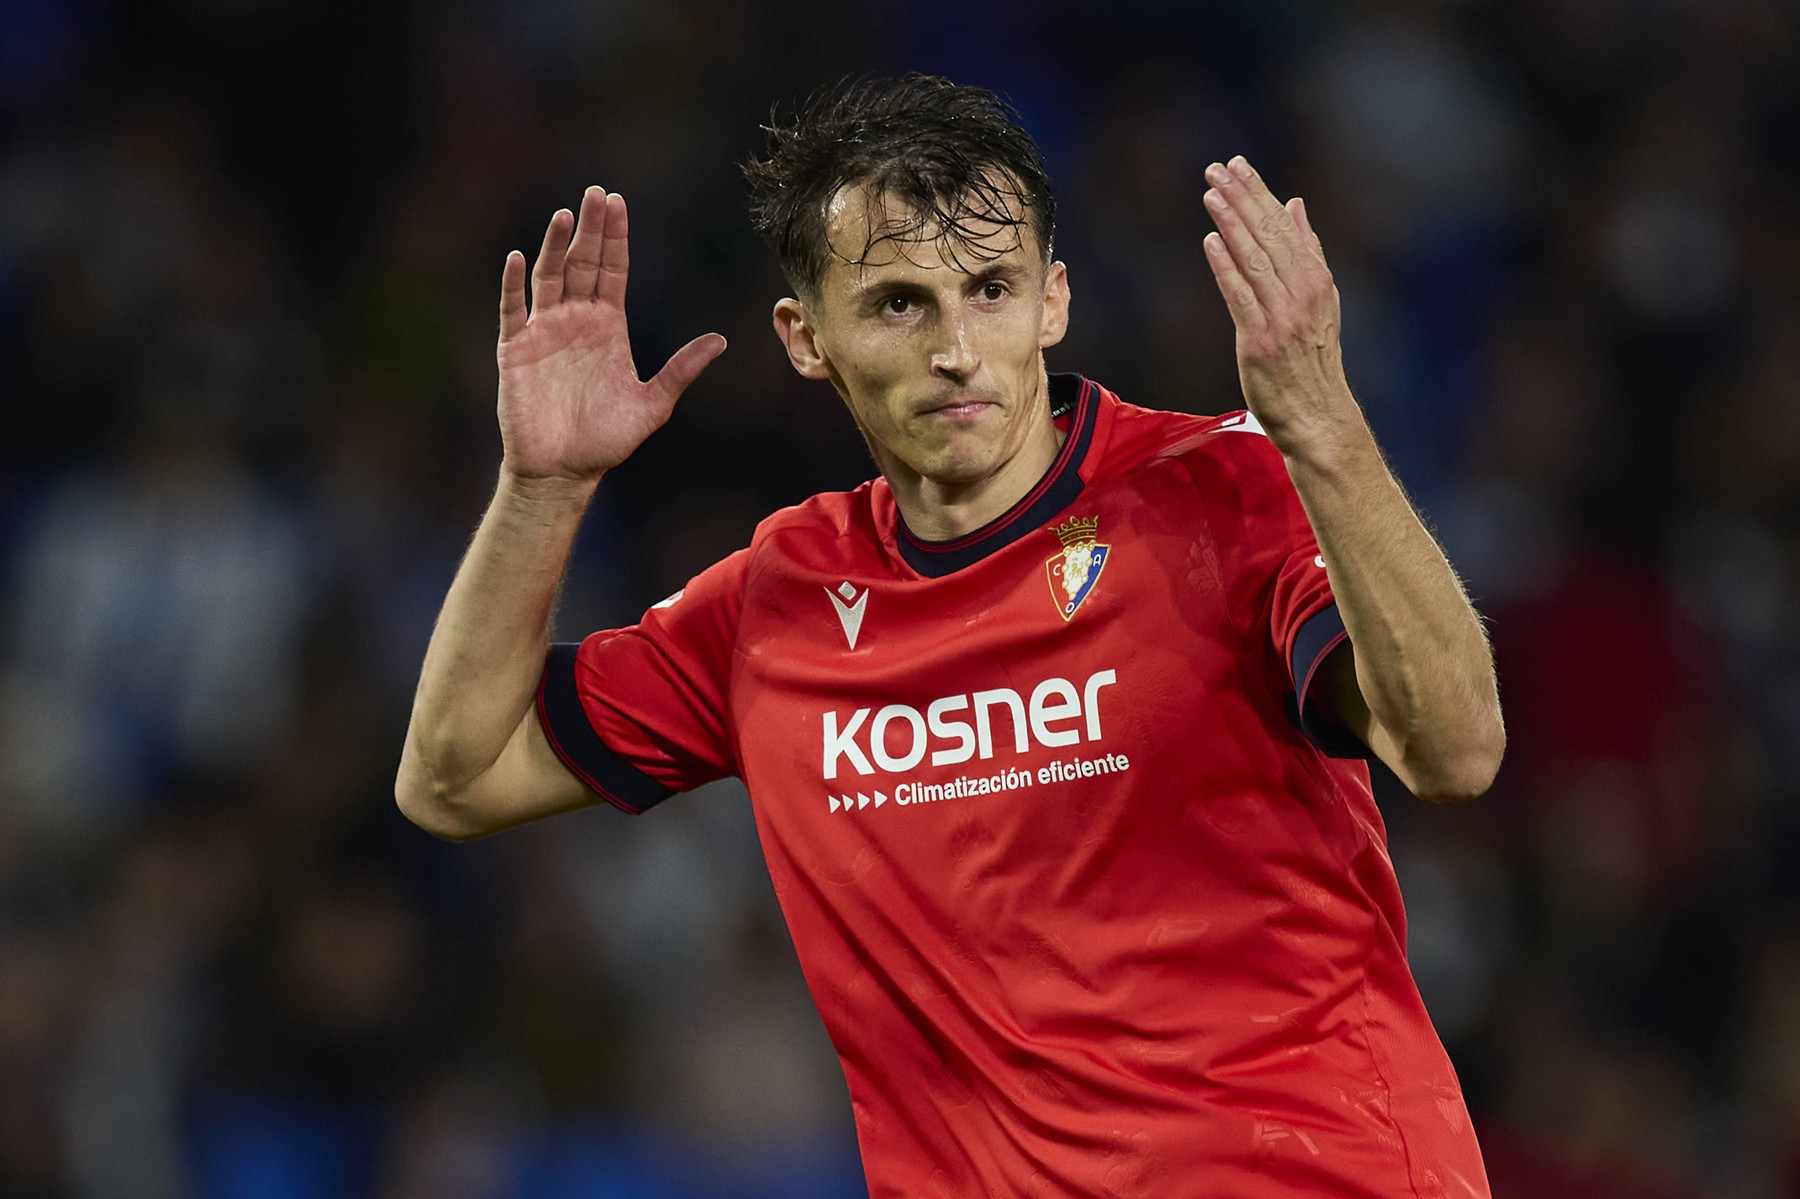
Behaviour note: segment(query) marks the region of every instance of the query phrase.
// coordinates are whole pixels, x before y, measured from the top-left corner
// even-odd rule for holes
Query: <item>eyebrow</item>
[[[967,274],[969,287],[977,288],[995,280],[1012,280],[1024,277],[1029,273],[1023,264],[996,261],[985,264],[978,270],[957,273]],[[885,279],[856,284],[852,299],[859,302],[875,297],[902,291],[923,291],[928,289],[914,280]]]
[[[970,273],[972,282],[977,285],[998,279],[1014,279],[1027,276],[1029,272],[1023,264],[995,261],[978,270]]]

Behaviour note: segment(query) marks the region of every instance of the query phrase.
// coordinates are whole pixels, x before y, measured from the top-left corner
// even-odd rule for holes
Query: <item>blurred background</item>
[[[595,181],[633,204],[632,330],[646,374],[687,337],[716,328],[732,345],[657,436],[605,485],[570,573],[562,634],[622,623],[745,540],[763,513],[873,472],[836,397],[791,375],[767,324],[782,279],[748,230],[738,171],[769,111],[849,72],[927,69],[1009,94],[1045,147],[1062,203],[1075,326],[1050,359],[1146,405],[1209,413],[1239,407],[1228,320],[1203,260],[1202,168],[1244,151],[1282,194],[1304,193],[1342,287],[1351,377],[1387,450],[1491,621],[1513,742],[1493,793],[1468,808],[1431,809],[1383,782],[1418,978],[1462,1074],[1501,1199],[1800,1196],[1800,19],[1791,0],[1258,0],[1027,4],[502,0],[436,5],[369,0],[0,0],[0,1196],[130,1199],[845,1197],[864,1194],[842,1079],[793,961],[740,790],[719,785],[635,819],[596,809],[463,847],[438,844],[396,814],[391,779],[428,628],[495,475],[493,320],[502,258]]]

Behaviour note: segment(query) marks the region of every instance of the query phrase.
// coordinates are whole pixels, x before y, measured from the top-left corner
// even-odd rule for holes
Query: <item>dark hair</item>
[[[1012,245],[994,247],[992,229],[979,229],[974,222],[1022,231],[1029,225],[1048,261],[1054,232],[1055,204],[1041,152],[1008,102],[988,89],[957,85],[941,77],[913,74],[897,79],[850,79],[811,97],[785,125],[772,113],[766,156],[747,160],[742,168],[750,185],[752,225],[775,252],[790,283],[801,296],[815,296],[834,252],[827,235],[829,202],[846,186],[859,185],[905,202],[913,215],[903,226],[871,227],[859,262],[880,242],[947,238],[950,256],[992,260]]]

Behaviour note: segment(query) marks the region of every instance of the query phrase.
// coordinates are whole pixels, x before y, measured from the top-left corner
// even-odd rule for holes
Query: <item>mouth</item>
[[[936,416],[948,419],[966,419],[974,417],[997,405],[993,400],[963,395],[949,397],[929,404],[920,411],[921,416]]]

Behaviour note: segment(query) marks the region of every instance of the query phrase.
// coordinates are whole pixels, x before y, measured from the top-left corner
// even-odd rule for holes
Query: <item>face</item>
[[[1045,263],[1035,230],[994,221],[971,223],[978,254],[931,228],[882,240],[883,230],[905,229],[911,214],[898,200],[847,187],[832,202],[827,226],[835,254],[816,296],[805,303],[787,298],[777,305],[774,323],[801,375],[830,381],[848,406],[884,473],[898,485],[909,479],[954,487],[980,484],[1015,469],[1028,471],[1027,488],[1055,456],[1056,438],[1043,389],[1042,349],[1060,341],[1066,329],[1069,297],[1064,265]]]

